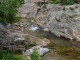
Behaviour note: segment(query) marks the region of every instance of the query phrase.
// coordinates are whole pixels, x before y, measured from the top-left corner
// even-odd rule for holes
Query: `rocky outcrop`
[[[23,33],[25,32],[22,31],[24,31],[23,26],[23,24],[21,23],[15,23],[17,24],[13,24],[9,26],[9,25],[6,27],[5,27],[2,25],[0,25],[0,49],[3,50],[21,50],[21,51],[25,50],[25,46],[29,44],[28,43],[24,37],[28,35]]]
[[[54,5],[56,4],[46,4],[44,3],[49,1],[47,0],[25,0],[25,2],[22,7],[19,8],[18,12],[18,16],[23,17],[32,18],[31,21],[31,22],[36,24],[43,28],[44,31],[50,31],[55,35],[59,37],[62,36],[64,37],[72,40],[73,39],[77,39],[75,40],[80,41],[80,32],[79,34],[80,30],[80,16],[79,18],[80,12],[80,6],[79,8],[80,4],[76,4],[72,5],[62,6],[58,4]]]
[[[45,24],[44,24],[43,28],[46,28],[54,34],[59,37],[62,36],[66,38],[68,38],[72,40],[72,39],[76,39],[76,40],[80,41],[80,32],[79,34],[80,28],[80,16],[79,18],[80,12],[80,6],[79,8],[80,4],[76,5],[60,6],[59,4],[55,5],[51,4],[48,4],[46,7],[46,8],[48,12],[47,16],[48,14],[48,22]]]

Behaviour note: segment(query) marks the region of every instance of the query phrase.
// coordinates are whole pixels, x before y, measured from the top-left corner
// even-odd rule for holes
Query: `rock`
[[[73,40],[71,39],[75,39],[79,41],[80,41],[79,38],[80,32],[79,34],[80,28],[80,17],[79,19],[80,11],[79,13],[80,6],[79,8],[80,4],[76,4],[67,6],[60,6],[58,3],[57,5],[53,4],[47,4],[46,9],[48,13],[47,14],[48,19],[47,20],[49,21],[42,26],[44,30],[47,30],[47,28],[49,32],[50,31],[55,35],[59,37],[62,36],[64,37]]]
[[[49,51],[49,49],[47,48],[40,48],[38,51],[40,55],[41,56],[45,54],[45,53]]]
[[[49,31],[48,28],[44,28],[43,31]]]
[[[45,38],[41,39],[36,37],[30,37],[31,44],[33,42],[34,42],[38,45],[46,46],[50,44],[51,43],[50,40],[49,40]]]
[[[49,51],[49,49],[48,48],[44,48],[39,45],[35,46],[29,49],[24,52],[23,51],[23,56],[28,57],[26,56],[30,56],[30,55],[35,49],[40,55],[41,56],[45,54],[45,53]]]
[[[17,16],[22,17],[32,18],[36,16],[38,8],[37,6],[36,8],[36,4],[34,2],[38,1],[36,0],[25,0],[24,4],[22,5],[23,6],[18,9],[18,13]]]
[[[0,27],[1,29],[5,29],[5,28],[0,22]]]

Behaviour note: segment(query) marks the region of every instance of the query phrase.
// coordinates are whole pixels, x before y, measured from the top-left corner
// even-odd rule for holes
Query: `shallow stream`
[[[68,39],[62,37],[58,38],[60,37],[57,37],[50,32],[44,32],[40,29],[38,29],[38,30],[34,32],[32,31],[27,31],[28,34],[34,36],[38,37],[39,38],[46,38],[50,40],[51,42],[52,43],[48,46],[46,47],[50,49],[50,52],[49,52],[42,57],[43,60],[80,60],[80,47],[79,46],[80,44],[75,43],[75,41],[72,41]],[[25,22],[26,22],[27,19],[21,19]]]

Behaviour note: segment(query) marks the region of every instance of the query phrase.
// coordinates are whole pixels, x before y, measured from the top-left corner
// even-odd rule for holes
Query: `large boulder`
[[[47,14],[48,18],[48,22],[42,26],[44,27],[42,28],[46,28],[54,34],[59,37],[62,36],[66,38],[73,39],[77,39],[75,40],[80,41],[80,32],[79,34],[80,30],[80,4],[71,5],[65,6],[60,6],[58,3],[57,5],[53,4],[47,4],[46,8],[47,10],[45,11],[49,12]]]

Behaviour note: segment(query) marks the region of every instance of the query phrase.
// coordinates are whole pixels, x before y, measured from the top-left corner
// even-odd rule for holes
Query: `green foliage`
[[[73,11],[75,9],[73,7],[69,7],[71,8],[69,9]]]
[[[17,55],[12,51],[0,51],[0,60],[27,60],[21,55]]]
[[[74,1],[72,0],[50,0],[50,3],[55,4],[61,3],[59,4],[63,5],[70,5],[74,4]]]
[[[70,5],[74,4],[74,1],[72,0],[60,0],[60,4],[63,5]]]
[[[30,45],[31,47],[36,46],[36,43],[34,42],[33,41]]]
[[[20,7],[24,0],[0,0],[0,22],[4,24],[13,23],[17,22],[18,20],[19,22],[19,17],[16,16],[17,12],[17,8]]]
[[[58,0],[50,0],[50,3],[53,4],[58,4],[59,3]]]
[[[32,60],[41,60],[39,53],[35,50],[31,53],[30,57],[31,59]]]

